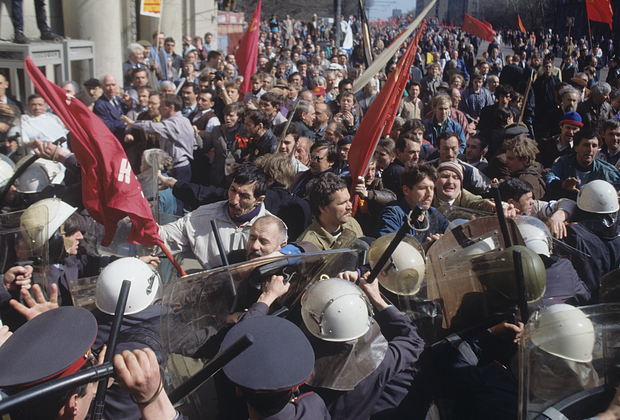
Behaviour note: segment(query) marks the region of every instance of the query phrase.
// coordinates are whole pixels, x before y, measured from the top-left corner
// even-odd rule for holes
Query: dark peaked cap
[[[86,355],[94,343],[98,329],[95,317],[86,309],[79,307],[61,307],[41,314],[29,321],[17,330],[0,348],[0,387],[6,388],[31,385],[74,373],[86,362]]]
[[[222,351],[228,347],[246,333],[254,337],[254,344],[240,354],[223,368],[224,373],[232,382],[241,387],[258,392],[273,392],[289,390],[304,383],[311,375],[314,365],[314,352],[308,340],[299,328],[291,322],[281,318],[272,316],[260,316],[244,320],[233,327],[224,338],[222,345]]]

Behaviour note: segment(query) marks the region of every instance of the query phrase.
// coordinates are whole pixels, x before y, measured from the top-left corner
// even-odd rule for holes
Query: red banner
[[[390,124],[390,130],[402,96],[402,91],[408,80],[411,66],[415,57],[419,40],[424,28],[424,22],[419,29],[417,34],[404,55],[371,105],[368,111],[362,120],[351,145],[348,157],[348,163],[353,183],[351,190],[352,197],[358,178],[364,176],[369,163],[381,135]],[[356,195],[353,201],[353,210],[351,214],[355,215],[359,199]]]
[[[612,23],[613,11],[611,5],[610,0],[586,0],[586,4],[588,19],[595,21],[600,22],[608,23],[611,31],[612,29]]]
[[[256,71],[258,52],[258,44],[260,28],[261,0],[259,0],[253,16],[243,37],[235,56],[239,74],[244,77],[244,81],[240,88],[240,96],[242,99],[244,95],[251,90],[250,85],[250,78]]]
[[[461,30],[482,39],[493,42],[493,30],[483,23],[467,14],[465,14]]]

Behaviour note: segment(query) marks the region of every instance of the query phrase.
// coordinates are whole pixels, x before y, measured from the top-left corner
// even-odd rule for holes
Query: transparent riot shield
[[[128,257],[152,255],[154,247],[150,246],[143,246],[127,242],[127,240],[131,227],[131,221],[123,219],[118,223],[115,235],[110,245],[105,247],[100,244],[105,232],[104,227],[93,219],[89,218],[84,236],[84,242],[87,251],[95,254],[112,255],[122,257]],[[162,283],[165,284],[177,278],[179,274],[170,261],[164,257],[160,257],[161,263],[158,267],[158,271],[162,280]],[[202,271],[202,268],[191,252],[174,255],[175,260],[187,271]],[[160,224],[165,224],[173,222],[179,219],[179,216],[160,213]]]
[[[159,211],[159,199],[158,176],[159,170],[155,167],[151,167],[150,169],[137,175],[137,178],[141,185],[142,191],[144,196],[150,204],[152,213],[155,221],[160,224]]]
[[[90,277],[75,279],[70,281],[69,286],[72,299],[74,306],[79,306],[91,311],[95,308],[95,290],[97,281],[99,276]]]
[[[49,298],[50,285],[49,272],[49,263],[48,221],[50,217],[46,206],[39,206],[35,212],[31,211],[24,216],[25,210],[0,214],[0,267],[2,274],[17,264],[24,265],[32,265],[33,271],[32,284],[39,284],[47,298]]]
[[[539,310],[532,315],[524,330],[520,346],[519,361],[519,420],[536,419],[585,419],[605,411],[615,392],[615,388],[620,380],[618,365],[620,361],[620,304],[612,304],[608,303],[576,308],[565,305],[556,305]]]
[[[514,266],[506,261],[504,252],[506,248],[497,217],[483,217],[457,226],[447,232],[431,246],[426,255],[427,260],[425,281],[418,295],[423,296],[436,304],[436,308],[443,317],[443,328],[451,332],[456,332],[481,322],[495,314],[510,310],[514,306],[514,302],[506,298],[500,291],[505,291],[505,286],[517,285],[514,281]],[[507,218],[508,229],[513,245],[524,245],[523,240],[514,221]]]
[[[450,222],[448,229],[453,229],[453,228],[469,221],[478,219],[482,217],[486,217],[494,215],[493,213],[450,205],[451,204],[444,204],[437,209],[437,210],[447,218]]]
[[[604,275],[601,279],[600,295],[599,296],[600,303],[620,303],[620,267]]]
[[[285,307],[289,310],[287,317],[294,322],[299,312],[299,301],[303,292],[312,284],[322,278],[336,277],[342,271],[354,269],[357,261],[357,251],[344,249],[277,257],[268,257],[201,272],[174,280],[165,287],[162,303],[162,344],[164,348],[168,373],[166,387],[168,391],[177,387],[195,373],[218,352],[224,334],[235,321],[238,315],[254,303],[260,295],[260,278],[256,279],[256,271],[263,269],[263,275],[270,276],[273,272],[269,267],[279,267],[291,284],[290,290],[271,307],[277,311]],[[205,404],[214,399],[208,383],[184,400],[183,410],[190,410],[198,418],[203,418],[206,411]]]

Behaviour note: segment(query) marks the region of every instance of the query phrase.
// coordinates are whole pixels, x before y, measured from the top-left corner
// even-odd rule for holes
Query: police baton
[[[221,261],[223,266],[228,266],[230,265],[226,255],[221,237],[219,233],[218,225],[216,220],[212,219],[210,222],[215,240],[220,254]],[[236,287],[232,276],[228,270],[229,281],[234,298],[233,304],[230,311],[233,312],[237,304],[238,300],[238,296]]]
[[[491,188],[491,192],[495,203],[496,211],[505,246],[506,249],[512,246],[512,243],[507,224],[502,204],[501,197],[498,186],[494,184]]]
[[[131,281],[127,280],[123,280],[121,288],[115,310],[114,318],[110,335],[108,340],[106,353],[104,359],[104,363],[110,363],[114,356],[125,310],[131,285]],[[100,420],[103,414],[108,383],[107,378],[99,382],[96,395],[93,406],[93,414],[91,417],[92,420]]]
[[[218,227],[216,220],[211,220],[210,222],[212,229],[216,242],[220,255],[221,261],[223,265],[224,266],[228,266],[229,264],[223,245],[219,232]]]
[[[101,365],[94,366],[65,377],[56,379],[34,387],[11,396],[0,401],[0,415],[3,415],[25,404],[32,404],[39,399],[70,390],[82,385],[101,380],[105,380],[114,374],[113,364],[110,361]]]
[[[366,282],[371,283],[376,279],[395,250],[405,236],[413,227],[413,223],[423,214],[425,210],[421,205],[417,205],[410,213],[406,222],[402,225],[389,245],[384,252],[371,272]]]
[[[192,392],[210,378],[225,365],[253,344],[254,340],[251,335],[245,334],[236,341],[229,347],[219,353],[212,359],[198,372],[168,394],[169,399],[173,405]]]

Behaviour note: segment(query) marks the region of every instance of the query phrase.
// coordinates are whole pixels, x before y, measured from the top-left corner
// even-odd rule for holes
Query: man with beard
[[[263,202],[269,181],[263,171],[253,163],[244,163],[237,170],[228,191],[228,200],[203,206],[172,223],[160,227],[159,234],[172,252],[180,252],[186,248],[190,248],[204,269],[211,269],[221,264],[219,252],[210,220],[217,220],[220,236],[225,239],[223,244],[224,252],[228,253],[233,249],[243,248],[247,243],[253,223],[259,218],[265,215],[272,215],[264,207]]]

